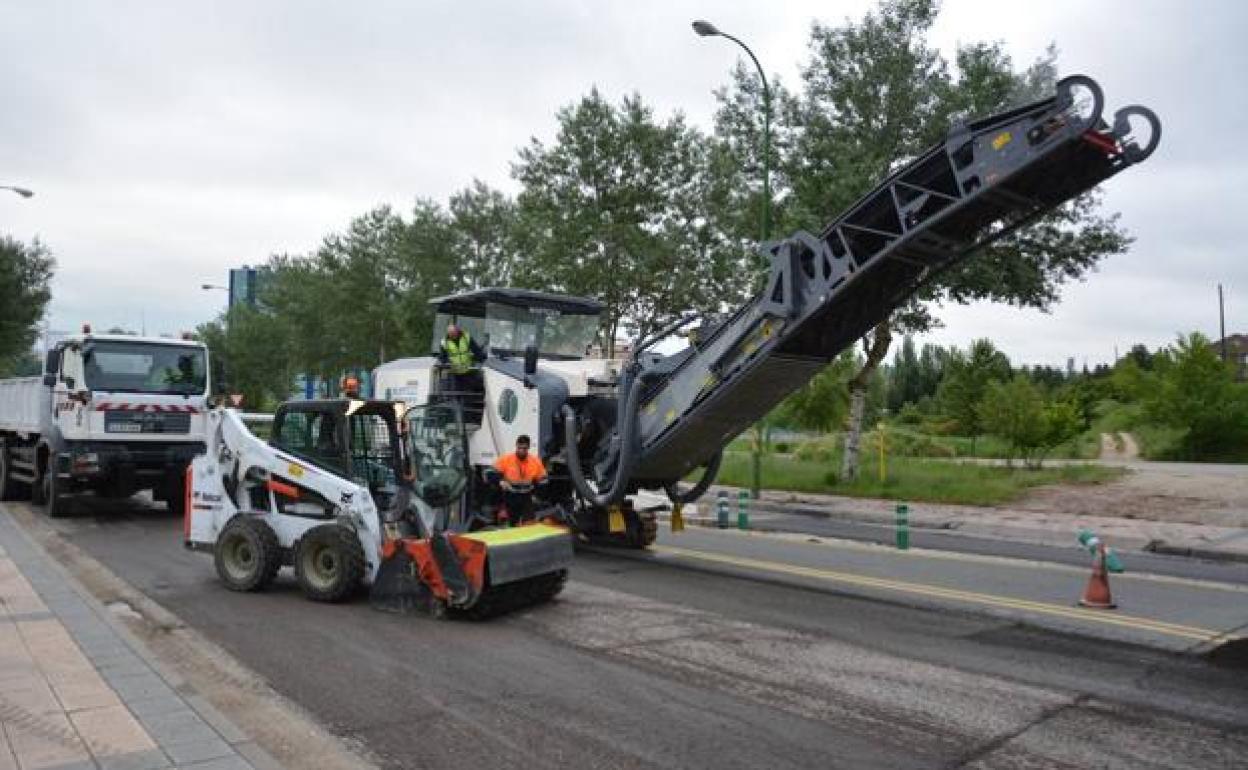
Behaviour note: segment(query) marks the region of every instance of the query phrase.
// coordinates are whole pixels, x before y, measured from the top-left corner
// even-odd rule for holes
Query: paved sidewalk
[[[35,768],[141,770],[176,767],[210,770],[277,766],[274,762],[209,704],[196,696],[177,691],[177,677],[166,672],[99,602],[85,592],[0,509],[0,770],[31,770]]]

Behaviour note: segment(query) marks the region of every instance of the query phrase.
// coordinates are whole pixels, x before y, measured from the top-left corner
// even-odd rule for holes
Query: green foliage
[[[41,375],[43,370],[43,361],[30,349],[17,354],[4,363],[0,363],[0,377],[23,377]]]
[[[856,480],[845,483],[833,470],[839,466],[839,455],[816,461],[803,459],[799,453],[791,456],[763,456],[763,487],[769,489],[901,500],[976,505],[998,505],[1017,500],[1029,489],[1039,485],[1102,483],[1119,478],[1126,472],[1122,469],[1089,464],[1064,465],[1032,470],[944,460],[897,458],[889,460],[887,478],[882,482],[873,468],[865,467]],[[720,484],[748,487],[750,476],[750,458],[744,453],[726,453],[719,477]]]
[[[1021,374],[1006,382],[990,382],[978,409],[983,426],[989,432],[1006,440],[1009,446],[1008,460],[1020,456],[1028,466],[1038,467],[1051,449],[1072,439],[1080,432],[1082,426],[1076,405],[1066,401],[1049,400],[1031,380]]]
[[[707,191],[707,139],[678,116],[659,122],[637,94],[625,98],[617,108],[595,90],[575,104],[558,111],[559,130],[550,146],[534,139],[521,151],[512,173],[523,187],[518,199],[521,249],[533,262],[526,278],[536,287],[592,297],[604,303],[603,326],[606,348],[611,352],[619,332],[643,336],[690,310],[716,311],[743,299],[740,254],[724,245],[707,221],[704,201]]]
[[[49,286],[55,266],[55,262],[46,246],[36,238],[29,245],[4,235],[0,240],[0,373],[12,372],[19,368],[20,358],[29,350],[37,335],[37,326],[43,316],[51,296]]]
[[[858,365],[853,351],[846,351],[835,359],[808,383],[784,401],[778,411],[782,422],[793,427],[824,432],[838,430],[843,424],[848,411],[849,396],[847,384]]]
[[[989,383],[1009,380],[1012,376],[1010,361],[987,338],[974,341],[966,353],[952,349],[945,363],[944,376],[938,390],[942,413],[956,421],[961,435],[977,436],[983,432],[983,424],[979,406],[987,390]]]
[[[289,337],[273,334],[272,320],[266,313],[245,305],[234,305],[219,320],[199,325],[196,336],[208,346],[212,368],[212,391],[219,395],[242,394],[244,408],[254,411],[290,396],[294,375],[291,363]]]
[[[1207,338],[1197,332],[1178,339],[1175,345],[1154,357],[1154,375],[1149,393],[1143,400],[1145,415],[1156,424],[1185,431],[1178,442],[1177,453],[1180,459],[1212,459],[1242,457],[1248,444],[1248,385],[1234,381],[1234,368],[1221,360]]]

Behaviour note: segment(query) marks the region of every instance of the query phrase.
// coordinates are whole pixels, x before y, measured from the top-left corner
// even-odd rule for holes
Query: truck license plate
[[[106,425],[106,432],[118,432],[137,433],[142,432],[142,425],[138,423],[120,422],[114,422]]]

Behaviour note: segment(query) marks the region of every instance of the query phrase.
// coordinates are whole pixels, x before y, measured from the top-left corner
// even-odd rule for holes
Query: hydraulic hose
[[[677,482],[673,482],[664,487],[670,501],[675,504],[687,504],[695,501],[702,496],[713,482],[717,476],[723,456],[722,448],[707,462],[701,479],[688,491],[681,493]]]
[[[623,498],[633,469],[638,458],[634,447],[638,425],[637,416],[644,387],[645,375],[639,375],[631,382],[619,421],[619,455],[613,480],[606,490],[595,493],[589,486],[582,471],[577,440],[577,420],[575,411],[566,403],[562,409],[565,431],[565,446],[570,476],[578,494],[592,505],[603,507],[619,502]]]

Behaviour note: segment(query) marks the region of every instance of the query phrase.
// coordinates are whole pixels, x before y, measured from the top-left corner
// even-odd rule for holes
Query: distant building
[[[246,304],[252,307],[257,305],[259,291],[263,286],[269,271],[265,268],[255,268],[245,265],[240,268],[230,269],[228,282],[229,296],[229,306],[232,307],[238,304]]]
[[[1248,381],[1248,334],[1233,334],[1225,337],[1226,359],[1236,365],[1237,377],[1240,381]],[[1223,340],[1219,340],[1212,343],[1213,350],[1221,356],[1223,349]]]

